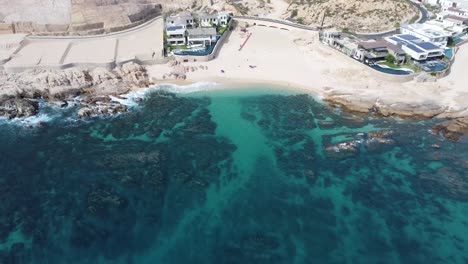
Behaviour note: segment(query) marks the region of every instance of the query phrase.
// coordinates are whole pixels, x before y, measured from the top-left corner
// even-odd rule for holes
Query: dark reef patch
[[[468,224],[464,218],[468,209],[468,148],[465,142],[454,143],[429,133],[433,121],[415,122],[377,119],[332,111],[306,95],[216,96],[181,96],[158,90],[145,97],[139,108],[113,118],[73,122],[57,120],[32,129],[0,123],[0,263],[289,263],[466,263]]]

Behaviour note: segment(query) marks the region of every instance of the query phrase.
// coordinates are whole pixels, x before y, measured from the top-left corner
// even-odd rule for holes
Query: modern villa
[[[226,12],[217,12],[209,14],[205,13],[198,15],[194,15],[189,12],[185,11],[166,18],[165,29],[167,40],[167,44],[171,46],[184,46],[190,48],[208,47],[216,43],[218,34],[217,28],[227,26],[230,18],[230,15]]]
[[[358,44],[358,49],[354,53],[354,58],[359,60],[363,62],[374,62],[384,60],[389,55],[394,56],[396,64],[401,64],[406,62],[406,54],[404,50],[398,45],[396,45],[384,40],[379,40],[375,41],[360,41]]]
[[[448,32],[442,30],[438,27],[427,24],[410,24],[406,25],[401,25],[400,31],[402,34],[414,36],[427,42],[430,42],[442,48],[446,47],[448,42],[448,38],[452,35]]]
[[[445,49],[430,42],[425,41],[412,35],[402,34],[398,34],[400,35],[395,35],[390,37],[386,37],[385,40],[394,45],[401,47],[401,49],[415,61],[419,62],[432,59],[439,59],[443,57]]]
[[[187,32],[187,41],[189,46],[209,46],[216,42],[217,40],[217,32],[216,28],[211,27],[205,28],[199,27],[201,28],[196,28],[188,29]]]

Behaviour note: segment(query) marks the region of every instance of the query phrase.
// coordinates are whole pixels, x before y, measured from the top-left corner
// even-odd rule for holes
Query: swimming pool
[[[444,53],[445,53],[445,56],[450,59],[454,58],[453,57],[453,49],[446,49]]]
[[[210,55],[213,51],[215,47],[219,40],[220,36],[217,36],[217,37],[216,41],[211,43],[212,44],[204,49],[190,50],[175,50],[174,53],[176,55],[196,56],[203,56]]]
[[[180,55],[197,56],[204,56],[208,55],[212,53],[216,44],[216,42],[204,49],[192,50],[178,50],[174,51],[174,54],[176,55]]]
[[[448,66],[446,64],[442,63],[437,63],[433,64],[425,64],[423,68],[425,72],[439,72],[444,70],[447,69]]]
[[[373,69],[387,74],[400,75],[408,75],[412,73],[412,71],[410,70],[395,69],[382,67],[378,65],[369,65],[369,67],[373,68]]]

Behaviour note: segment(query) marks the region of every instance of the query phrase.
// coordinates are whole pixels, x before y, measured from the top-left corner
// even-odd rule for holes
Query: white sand
[[[199,70],[187,73],[187,81],[193,82],[212,81],[224,83],[242,82],[247,83],[266,83],[279,85],[307,91],[318,96],[322,96],[342,94],[353,101],[380,102],[390,105],[399,103],[424,104],[440,104],[452,112],[459,111],[461,115],[467,116],[468,94],[466,89],[467,77],[462,64],[467,63],[468,47],[463,47],[457,56],[457,60],[450,76],[435,83],[402,82],[401,77],[384,74],[376,71],[320,43],[316,32],[310,32],[299,30],[286,31],[267,27],[257,27],[248,28],[253,35],[242,51],[238,49],[247,36],[239,31],[233,32],[215,60],[207,62],[192,63],[184,63],[184,66],[207,66],[208,70]],[[168,65],[150,66],[149,72],[152,77],[159,79],[165,74],[171,71]],[[257,67],[250,69],[249,65]]]

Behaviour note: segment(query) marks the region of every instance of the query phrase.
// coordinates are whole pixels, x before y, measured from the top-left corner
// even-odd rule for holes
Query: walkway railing
[[[296,28],[301,29],[313,31],[317,31],[320,29],[317,27],[312,27],[295,23],[277,19],[266,18],[262,17],[244,16],[234,16],[234,19],[244,19],[249,20],[262,21],[275,23],[280,24],[287,26]]]

